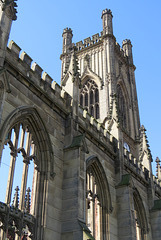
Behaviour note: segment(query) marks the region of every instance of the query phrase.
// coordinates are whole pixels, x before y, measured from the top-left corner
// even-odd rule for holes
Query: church
[[[144,126],[140,122],[135,77],[135,66],[133,61],[132,44],[129,39],[124,39],[121,47],[113,34],[112,13],[109,9],[103,10],[101,15],[102,23],[102,31],[76,43],[72,42],[73,34],[71,28],[65,28],[62,35],[61,74],[61,87],[56,83],[36,62],[13,41],[8,42],[12,21],[16,20],[16,0],[0,0],[0,181],[0,185],[5,187],[4,194],[0,195],[0,240],[54,240],[161,240],[161,169],[159,157],[156,159],[157,169],[157,176],[153,175],[151,162],[153,161]]]

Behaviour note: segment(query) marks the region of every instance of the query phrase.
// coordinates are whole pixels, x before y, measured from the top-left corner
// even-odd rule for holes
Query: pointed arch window
[[[97,84],[92,80],[88,79],[84,84],[81,90],[80,91],[80,104],[83,108],[87,109],[87,110],[94,118],[99,119],[100,115],[99,110],[99,92]]]
[[[6,136],[1,162],[1,167],[0,172],[1,176],[5,178],[8,171],[8,177],[6,189],[6,194],[4,198],[5,191],[1,188],[0,200],[12,208],[13,214],[18,209],[30,215],[35,215],[36,193],[37,189],[36,182],[38,166],[38,150],[33,137],[32,131],[28,123],[24,121],[25,122],[20,122],[16,124],[11,128]],[[15,239],[16,233],[13,231],[14,227],[18,229],[19,225],[16,221],[16,225],[14,226],[16,220],[10,220],[10,224],[9,222],[7,237]],[[26,224],[25,228],[22,230],[29,232],[29,228],[32,226]],[[3,166],[7,166],[7,168],[3,168]],[[30,229],[31,233],[33,231]]]
[[[99,161],[96,157],[92,158],[92,157],[87,161],[86,182],[86,224],[95,240],[103,240],[107,239],[107,235],[108,223],[107,219],[112,209],[111,203],[111,199],[108,185],[105,173]]]
[[[28,175],[30,174],[29,169],[31,162],[33,162],[35,166],[35,168],[38,168],[37,150],[30,126],[26,123],[28,122],[21,122],[16,124],[15,124],[8,133],[6,137],[2,158],[1,165],[5,164],[5,159],[3,156],[4,155],[9,158],[10,155],[10,162],[7,185],[6,195],[5,200],[6,204],[11,204],[12,199],[13,195],[13,187],[14,180],[17,176],[14,175],[17,165],[21,160],[23,165],[22,170],[22,178],[19,182],[23,183],[18,187],[21,188],[20,201],[19,205],[20,209],[24,209],[25,205],[25,194],[27,189],[27,185]],[[7,154],[4,153],[7,151]],[[31,183],[31,187],[32,189],[32,185]]]
[[[141,217],[138,206],[137,207],[137,203],[135,199],[134,200],[134,209],[135,219],[136,235],[136,239],[139,240],[144,240],[144,229],[142,225]]]
[[[87,198],[86,203],[87,207],[86,214],[86,222],[87,226],[90,230],[92,235],[93,235],[96,240],[100,240],[102,235],[102,231],[101,227],[102,223],[102,208],[99,197],[99,189],[98,184],[97,184],[93,173],[91,172],[93,171],[88,171],[87,174]]]
[[[146,239],[146,235],[148,231],[148,226],[145,210],[142,200],[136,188],[133,195],[134,205],[134,214],[135,222],[136,236],[136,240],[144,240]]]
[[[35,228],[35,221],[40,222],[44,216],[45,212],[39,212],[39,209],[43,208],[43,198],[46,193],[46,176],[52,155],[51,143],[43,123],[38,113],[34,108],[20,107],[13,112],[4,122],[0,132],[0,138],[4,145],[0,145],[0,171],[1,181],[3,180],[0,185],[0,223],[1,227],[0,232],[0,239],[24,239],[25,236],[28,240],[37,239],[37,237],[40,233],[40,227]],[[53,168],[50,164],[51,177],[53,173]],[[47,148],[49,155],[45,153]],[[5,184],[5,189],[2,188]],[[42,170],[44,174],[41,174]]]

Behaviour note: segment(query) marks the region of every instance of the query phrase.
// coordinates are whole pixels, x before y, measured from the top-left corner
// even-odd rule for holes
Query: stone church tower
[[[0,0],[0,7],[0,144],[0,174],[1,178],[0,193],[0,240],[12,239],[17,240],[25,239],[42,240],[125,240],[160,240],[161,232],[160,224],[161,220],[161,169],[159,157],[156,159],[157,167],[157,176],[153,175],[151,166],[152,158],[144,126],[140,124],[135,78],[135,67],[133,61],[131,40],[124,40],[121,48],[116,41],[113,31],[111,10],[103,9],[102,16],[103,29],[101,34],[96,34],[75,44],[72,41],[73,34],[70,28],[63,29],[63,50],[60,57],[62,62],[61,87],[36,63],[23,50],[20,55],[21,48],[12,40],[7,46],[12,21],[16,19],[16,5],[15,0],[7,1]]]

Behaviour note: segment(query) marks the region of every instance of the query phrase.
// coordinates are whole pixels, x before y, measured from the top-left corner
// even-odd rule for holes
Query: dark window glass
[[[97,88],[95,91],[95,102],[98,103],[99,101],[99,93]]]
[[[88,106],[88,95],[89,94],[85,93],[85,106]]]
[[[93,104],[93,91],[90,91],[90,104]]]
[[[80,105],[83,106],[83,95],[81,93],[80,98]]]
[[[96,119],[100,118],[99,117],[99,105],[96,105]]]

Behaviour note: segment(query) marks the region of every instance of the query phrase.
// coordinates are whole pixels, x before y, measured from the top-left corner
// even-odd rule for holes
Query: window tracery
[[[12,212],[12,216],[13,217],[9,216],[9,222],[6,229],[5,219],[3,219],[4,213],[2,214],[0,213],[0,221],[3,229],[1,232],[2,240],[4,237],[4,232],[7,232],[6,239],[17,239],[16,235],[19,236],[23,236],[23,230],[28,237],[27,239],[32,239],[33,235],[34,219],[33,215],[35,214],[36,190],[37,187],[36,182],[39,167],[38,154],[38,150],[32,129],[27,120],[15,124],[9,131],[6,137],[1,161],[1,166],[0,170],[3,177],[3,165],[8,165],[8,176],[6,192],[5,201],[3,197],[5,193],[1,191],[1,200],[0,204],[3,209],[7,204],[8,208],[8,212]],[[25,213],[25,217],[19,219],[15,217],[17,211],[21,211]],[[10,163],[8,162],[10,157]]]
[[[90,79],[88,79],[84,84],[80,92],[80,105],[88,111],[94,118],[99,119],[99,114],[100,116],[99,109],[99,93],[97,84],[92,80]]]

